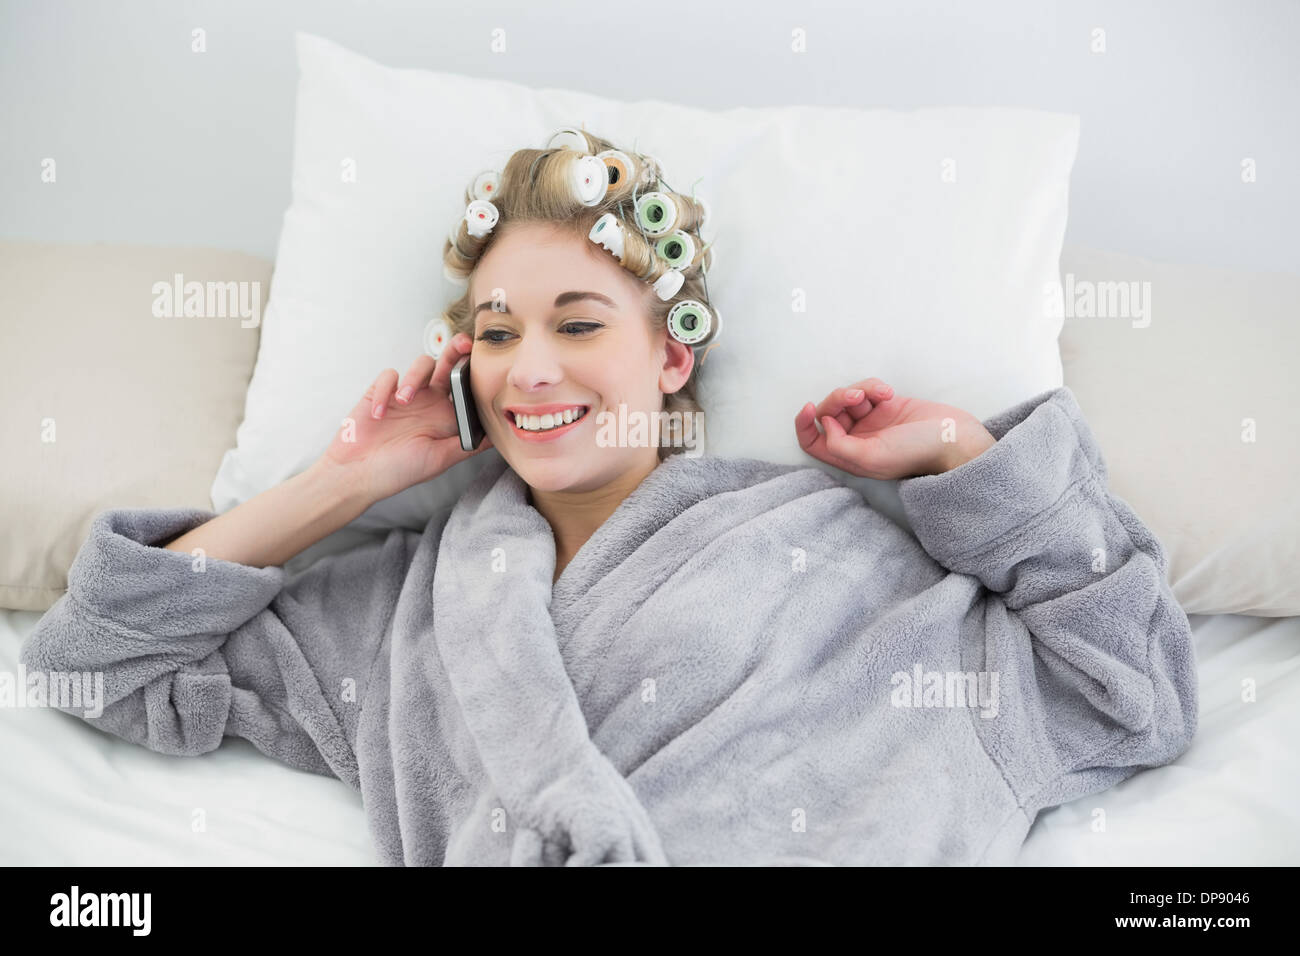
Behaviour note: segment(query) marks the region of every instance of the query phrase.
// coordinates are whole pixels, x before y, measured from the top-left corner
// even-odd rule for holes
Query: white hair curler
[[[575,197],[586,206],[595,206],[605,197],[609,184],[609,168],[603,160],[589,154],[580,157],[572,163],[570,176],[571,187]]]
[[[588,154],[590,148],[588,140],[578,128],[566,127],[555,132],[546,143],[545,149],[571,149]]]
[[[675,339],[684,344],[694,346],[708,337],[713,327],[713,317],[709,308],[698,300],[687,299],[674,305],[667,318],[668,333]]]
[[[638,197],[636,204],[636,220],[646,235],[653,238],[662,236],[674,230],[678,216],[678,209],[675,202],[668,194],[658,191],[652,191]]]
[[[697,247],[693,238],[687,232],[680,230],[675,231],[659,239],[655,245],[656,254],[667,263],[672,269],[688,269],[695,260],[697,253]]]
[[[485,170],[477,175],[471,185],[469,191],[472,199],[479,199],[490,200],[495,198],[500,189],[500,174],[494,170]]]
[[[423,335],[423,345],[425,353],[437,359],[452,337],[452,332],[444,319],[435,316],[426,326]]]
[[[622,224],[614,213],[606,213],[597,220],[589,232],[589,239],[603,247],[621,261],[624,255],[625,243],[625,235]]]
[[[667,301],[677,294],[684,282],[684,275],[680,270],[672,269],[663,274],[653,285],[654,290],[661,301]]]
[[[476,238],[482,238],[490,233],[499,220],[499,211],[490,201],[483,199],[476,199],[468,204],[465,215],[465,219],[469,234]]]

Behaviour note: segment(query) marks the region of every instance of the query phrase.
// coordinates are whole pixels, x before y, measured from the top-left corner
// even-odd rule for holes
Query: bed
[[[194,759],[164,756],[107,735],[75,717],[51,710],[19,709],[6,713],[0,727],[0,765],[7,769],[0,793],[0,839],[6,863],[17,865],[375,865],[359,795],[337,780],[295,770],[268,758],[243,739],[229,738],[216,752]],[[1294,865],[1300,848],[1300,754],[1293,742],[1300,723],[1300,617],[1268,618],[1227,614],[1191,617],[1200,673],[1201,725],[1193,747],[1175,763],[1141,773],[1111,790],[1040,813],[1020,854],[1020,865]],[[0,610],[0,670],[17,673],[17,647],[41,616],[38,612]],[[1247,676],[1256,682],[1256,702],[1242,704],[1241,683]],[[1104,829],[1097,827],[1098,807],[1104,812]]]
[[[1200,677],[1200,727],[1191,749],[1171,765],[1142,772],[1112,790],[1041,813],[1018,858],[1021,865],[1294,864],[1300,859],[1300,754],[1293,744],[1300,727],[1300,616],[1285,612],[1296,605],[1297,535],[1288,452],[1270,458],[1281,466],[1241,471],[1219,452],[1191,460],[1184,449],[1209,446],[1212,405],[1171,418],[1165,402],[1192,404],[1201,379],[1232,372],[1203,341],[1224,329],[1223,315],[1233,308],[1237,330],[1256,326],[1258,335],[1233,340],[1240,377],[1225,388],[1252,410],[1296,407],[1280,364],[1295,350],[1277,346],[1300,299],[1300,278],[1219,273],[1066,246],[1061,269],[1078,276],[1149,276],[1176,321],[1153,327],[1141,346],[1111,340],[1124,332],[1082,320],[1066,320],[1059,343],[1066,375],[1106,453],[1111,485],[1157,531],[1171,556],[1170,580],[1192,623]],[[371,865],[375,863],[359,796],[339,781],[282,766],[237,737],[200,759],[171,758],[134,746],[55,710],[4,707],[0,716],[0,859],[9,864],[158,865],[172,864]],[[31,470],[33,491],[9,489],[5,517],[11,552],[23,543],[24,563],[0,578],[27,583],[2,593],[11,602],[50,603],[95,510],[110,504],[207,505],[210,479],[236,428],[255,349],[236,338],[237,353],[192,337],[210,332],[194,325],[182,341],[157,343],[159,349],[190,349],[234,368],[228,388],[186,393],[147,349],[119,358],[140,363],[141,377],[153,366],[154,386],[177,399],[150,406],[154,417],[139,421],[140,435],[106,448],[80,447],[81,466]],[[215,251],[193,261],[194,250],[141,250],[128,247],[20,246],[0,250],[0,289],[17,289],[19,273],[34,290],[56,287],[49,275],[95,270],[125,285],[175,270],[213,275],[268,275],[272,264]],[[19,648],[43,612],[0,608],[0,673],[17,674]],[[170,470],[160,459],[133,464],[121,455],[160,434],[177,435],[191,468]],[[296,567],[382,532],[348,527],[290,562]],[[32,513],[55,497],[62,501],[45,523],[27,521],[9,504],[25,493]],[[1184,355],[1175,374],[1125,377],[1171,353]],[[87,489],[81,472],[115,476],[115,484]],[[83,382],[96,391],[107,386],[89,362]],[[97,429],[65,412],[59,420],[92,435]],[[1208,606],[1252,609],[1252,613],[1195,613]],[[85,305],[71,292],[66,311],[85,316]],[[126,317],[109,316],[104,324],[121,336]],[[47,317],[64,307],[46,294]],[[208,423],[207,434],[181,421]]]

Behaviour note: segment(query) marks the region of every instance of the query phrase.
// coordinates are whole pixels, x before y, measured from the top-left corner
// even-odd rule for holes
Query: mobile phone
[[[479,419],[470,384],[469,354],[460,358],[452,369],[450,380],[450,391],[456,417],[462,450],[471,451],[480,444],[485,434]]]

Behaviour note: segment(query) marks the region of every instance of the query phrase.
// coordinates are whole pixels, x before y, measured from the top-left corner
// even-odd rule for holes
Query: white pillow
[[[1063,382],[1056,339],[1063,320],[1045,318],[1042,289],[1056,279],[1078,132],[1077,116],[1018,109],[930,109],[911,112],[804,107],[710,111],[652,101],[626,103],[588,94],[429,71],[384,67],[320,37],[300,33],[292,204],[286,213],[244,421],[212,487],[214,508],[221,512],[298,472],[318,457],[367,385],[386,366],[403,371],[420,352],[427,321],[462,292],[443,277],[441,252],[448,231],[464,213],[466,185],[484,168],[501,170],[514,149],[544,146],[555,129],[576,125],[661,160],[669,187],[707,199],[711,218],[702,231],[718,253],[708,290],[724,321],[721,340],[706,358],[701,383],[710,453],[812,464],[846,477],[801,452],[792,421],[801,405],[853,380],[880,375],[900,392],[953,403],[982,418]],[[422,527],[437,509],[453,502],[497,450],[492,449],[369,509],[357,527]],[[897,483],[851,480],[899,521],[896,490],[883,501],[878,487]]]

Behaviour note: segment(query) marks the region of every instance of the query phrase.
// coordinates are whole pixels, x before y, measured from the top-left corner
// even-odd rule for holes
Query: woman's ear
[[[678,341],[665,333],[665,358],[659,381],[660,390],[666,394],[674,393],[681,389],[689,379],[694,366],[695,357],[693,348]]]

